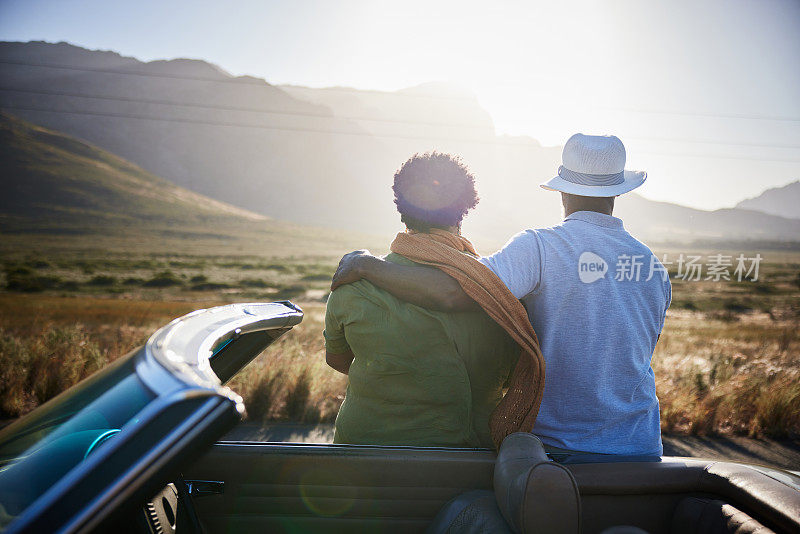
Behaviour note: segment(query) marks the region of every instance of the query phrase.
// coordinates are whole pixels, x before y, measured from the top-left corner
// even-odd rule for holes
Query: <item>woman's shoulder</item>
[[[390,252],[389,254],[384,257],[385,260],[394,263],[404,265],[421,265],[401,255],[394,252]]]

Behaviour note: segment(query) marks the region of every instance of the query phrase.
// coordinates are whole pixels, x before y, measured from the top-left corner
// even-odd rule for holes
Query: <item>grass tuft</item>
[[[55,327],[42,331],[40,336],[23,340],[4,331],[0,330],[0,396],[0,417],[7,418],[20,416],[36,406],[44,403],[99,369],[107,363],[107,359],[81,326]]]
[[[161,288],[179,286],[183,284],[183,281],[179,278],[171,271],[166,270],[160,272],[142,284],[144,287]]]
[[[108,275],[96,275],[87,282],[88,285],[92,286],[107,287],[115,285],[117,281],[116,277]]]

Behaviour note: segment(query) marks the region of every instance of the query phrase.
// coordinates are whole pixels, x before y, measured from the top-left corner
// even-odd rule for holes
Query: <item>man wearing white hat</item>
[[[665,269],[650,250],[626,231],[621,220],[612,216],[614,198],[643,184],[647,173],[625,170],[626,152],[618,137],[575,134],[565,144],[558,175],[541,186],[561,193],[565,216],[563,223],[549,228],[524,230],[512,238],[498,253],[479,259],[524,303],[539,340],[546,363],[544,395],[534,431],[551,451],[575,451],[610,454],[660,456],[663,452],[654,376],[650,362],[671,298],[671,286]],[[472,309],[476,306],[454,279],[435,268],[393,265],[362,250],[344,256],[332,283],[332,288],[364,278],[402,299],[426,307],[451,311]]]

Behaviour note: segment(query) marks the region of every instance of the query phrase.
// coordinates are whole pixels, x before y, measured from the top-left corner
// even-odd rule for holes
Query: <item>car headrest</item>
[[[541,441],[535,435],[528,433],[514,433],[505,438],[499,450],[494,473],[494,488],[498,506],[503,516],[514,531],[520,533],[557,533],[580,532],[581,516],[580,497],[577,485],[570,471],[548,459]]]

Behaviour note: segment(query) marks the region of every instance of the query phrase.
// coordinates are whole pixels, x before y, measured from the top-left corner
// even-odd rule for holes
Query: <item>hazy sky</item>
[[[730,206],[765,189],[800,179],[800,0],[697,0],[554,2],[319,1],[138,2],[0,0],[0,40],[66,41],[92,49],[109,49],[144,60],[187,57],[209,60],[235,75],[251,74],[275,83],[394,90],[430,81],[451,81],[471,90],[494,117],[498,133],[526,134],[552,145],[562,144],[572,132],[619,134],[628,147],[630,167],[647,170],[650,178],[641,191],[647,197],[709,209]]]

